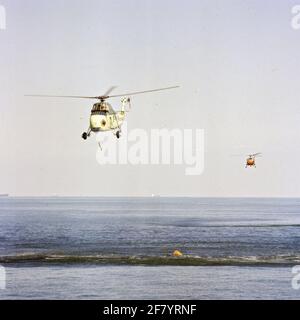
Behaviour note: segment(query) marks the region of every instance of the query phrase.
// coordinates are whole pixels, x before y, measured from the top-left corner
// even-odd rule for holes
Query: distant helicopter
[[[255,167],[256,169],[256,157],[262,156],[261,155],[261,153],[257,153],[249,155],[247,159],[246,160],[246,164],[245,168],[250,167]]]
[[[31,97],[70,98],[93,99],[99,100],[99,102],[95,103],[92,108],[90,118],[90,124],[88,130],[82,134],[82,138],[85,140],[90,136],[91,132],[110,131],[116,130],[115,135],[119,139],[121,135],[121,127],[124,121],[125,117],[125,112],[128,112],[131,106],[130,104],[131,100],[128,96],[172,89],[179,88],[179,86],[175,86],[143,91],[121,94],[113,95],[109,95],[116,87],[113,86],[102,95],[100,96],[67,96],[45,95],[25,95]],[[113,108],[106,100],[110,98],[115,98],[117,97],[122,97],[121,102],[122,106],[120,111],[115,111]]]

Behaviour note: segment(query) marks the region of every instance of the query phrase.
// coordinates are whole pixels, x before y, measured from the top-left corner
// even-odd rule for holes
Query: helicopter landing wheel
[[[117,131],[116,134],[116,136],[119,140],[120,136],[120,131]]]
[[[82,137],[85,141],[87,139],[88,135],[85,131],[82,135]]]

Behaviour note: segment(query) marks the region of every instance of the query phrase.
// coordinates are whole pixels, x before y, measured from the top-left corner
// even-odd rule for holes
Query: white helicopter
[[[90,124],[88,130],[82,134],[82,138],[85,140],[90,136],[91,132],[108,131],[112,131],[116,130],[115,135],[119,140],[121,133],[121,127],[124,121],[125,117],[125,113],[128,112],[131,106],[130,104],[131,100],[128,96],[159,91],[173,89],[180,87],[178,86],[174,86],[170,87],[156,89],[136,92],[131,93],[112,95],[108,95],[117,87],[112,87],[108,90],[103,95],[99,96],[68,96],[46,95],[27,95],[25,96],[36,97],[61,98],[71,98],[92,99],[96,99],[100,102],[95,103],[92,108],[90,118]],[[110,98],[115,98],[117,97],[122,97],[121,102],[122,106],[120,111],[115,111],[112,107],[106,100]]]

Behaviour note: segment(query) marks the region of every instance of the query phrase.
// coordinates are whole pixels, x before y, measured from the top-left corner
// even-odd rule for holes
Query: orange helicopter
[[[261,153],[255,153],[257,154],[253,154],[249,155],[247,159],[246,160],[246,164],[245,168],[250,167],[255,167],[256,169],[256,157],[262,156],[261,155]]]

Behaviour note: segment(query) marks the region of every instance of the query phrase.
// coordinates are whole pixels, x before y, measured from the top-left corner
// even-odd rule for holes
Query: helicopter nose
[[[107,124],[106,117],[102,115],[96,114],[95,114],[91,116],[90,121],[91,128],[100,130],[105,128]]]

